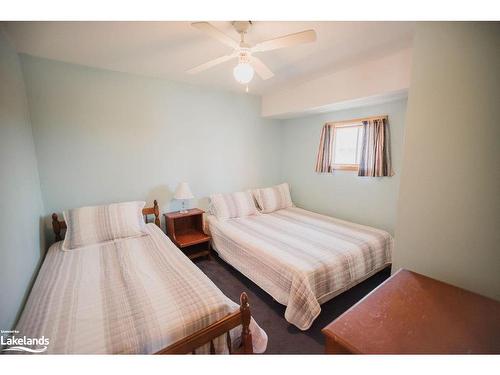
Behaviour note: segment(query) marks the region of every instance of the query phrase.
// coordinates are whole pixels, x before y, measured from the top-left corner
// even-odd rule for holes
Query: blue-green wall
[[[37,269],[43,249],[40,226],[43,210],[34,144],[22,74],[18,55],[8,41],[0,28],[0,329],[9,330],[13,327]]]
[[[191,204],[206,207],[208,194],[220,191],[232,191],[279,182],[280,160],[280,134],[278,120],[268,120],[260,118],[260,97],[214,90],[158,79],[97,69],[21,55],[29,102],[39,166],[42,192],[47,213],[73,207],[119,201],[157,198],[163,211],[179,208],[171,199],[178,181],[188,181],[196,198]]]

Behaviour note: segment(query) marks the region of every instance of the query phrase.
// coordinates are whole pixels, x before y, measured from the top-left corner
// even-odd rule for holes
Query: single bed
[[[213,246],[221,258],[245,275],[280,303],[286,306],[285,319],[302,330],[308,329],[321,311],[320,305],[385,268],[390,266],[393,241],[391,235],[384,231],[322,215],[292,206],[269,213],[258,213],[247,216],[222,220],[212,215],[207,216],[207,225],[213,240]]]
[[[156,224],[145,224],[146,235],[108,242],[69,251],[63,250],[61,240],[50,247],[16,328],[20,335],[31,337],[47,337],[50,341],[45,353],[62,354],[175,353],[191,352],[196,353],[225,353],[242,344],[245,352],[264,352],[267,344],[267,335],[250,317],[246,295],[242,294],[241,307],[226,297],[205,274],[182,253],[159,228],[158,217],[156,213]],[[58,239],[62,238],[60,232],[66,225],[54,216],[54,230]]]

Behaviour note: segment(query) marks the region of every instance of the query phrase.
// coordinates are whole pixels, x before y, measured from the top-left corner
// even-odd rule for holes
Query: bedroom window
[[[333,149],[331,162],[333,169],[358,171],[362,147],[363,130],[361,122],[353,122],[351,123],[346,123],[332,124],[333,130]]]
[[[394,175],[391,162],[390,151],[390,135],[387,115],[376,116],[339,122],[331,122],[324,124],[321,133],[315,168],[316,173],[331,173],[337,170],[348,170],[357,172],[358,176],[375,177],[390,176]]]

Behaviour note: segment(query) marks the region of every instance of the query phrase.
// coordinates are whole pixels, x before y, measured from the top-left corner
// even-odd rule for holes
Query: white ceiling
[[[212,59],[228,53],[231,49],[190,26],[190,22],[8,22],[4,23],[6,31],[20,53],[110,70],[164,78],[230,90],[243,91],[244,87],[235,82],[231,72],[236,60],[227,62],[211,69],[193,76],[186,74],[185,70]],[[337,70],[360,61],[378,57],[382,54],[410,46],[413,40],[414,22],[254,22],[247,38],[248,42],[254,43],[311,28],[316,30],[317,42],[280,50],[258,53],[260,57],[276,75],[266,82],[255,76],[249,87],[251,93],[263,94]],[[211,22],[217,27],[238,41],[238,36],[230,22]]]

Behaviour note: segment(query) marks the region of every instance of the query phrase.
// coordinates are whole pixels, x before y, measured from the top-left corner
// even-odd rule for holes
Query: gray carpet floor
[[[390,269],[384,270],[322,305],[322,311],[309,330],[302,331],[287,322],[284,317],[285,308],[251,281],[222,260],[214,254],[211,261],[203,258],[195,261],[196,265],[221,289],[224,294],[234,301],[238,303],[240,294],[243,290],[248,294],[252,315],[259,325],[267,332],[269,340],[266,354],[322,354],[324,350],[324,339],[320,330],[371,291],[390,275]]]

